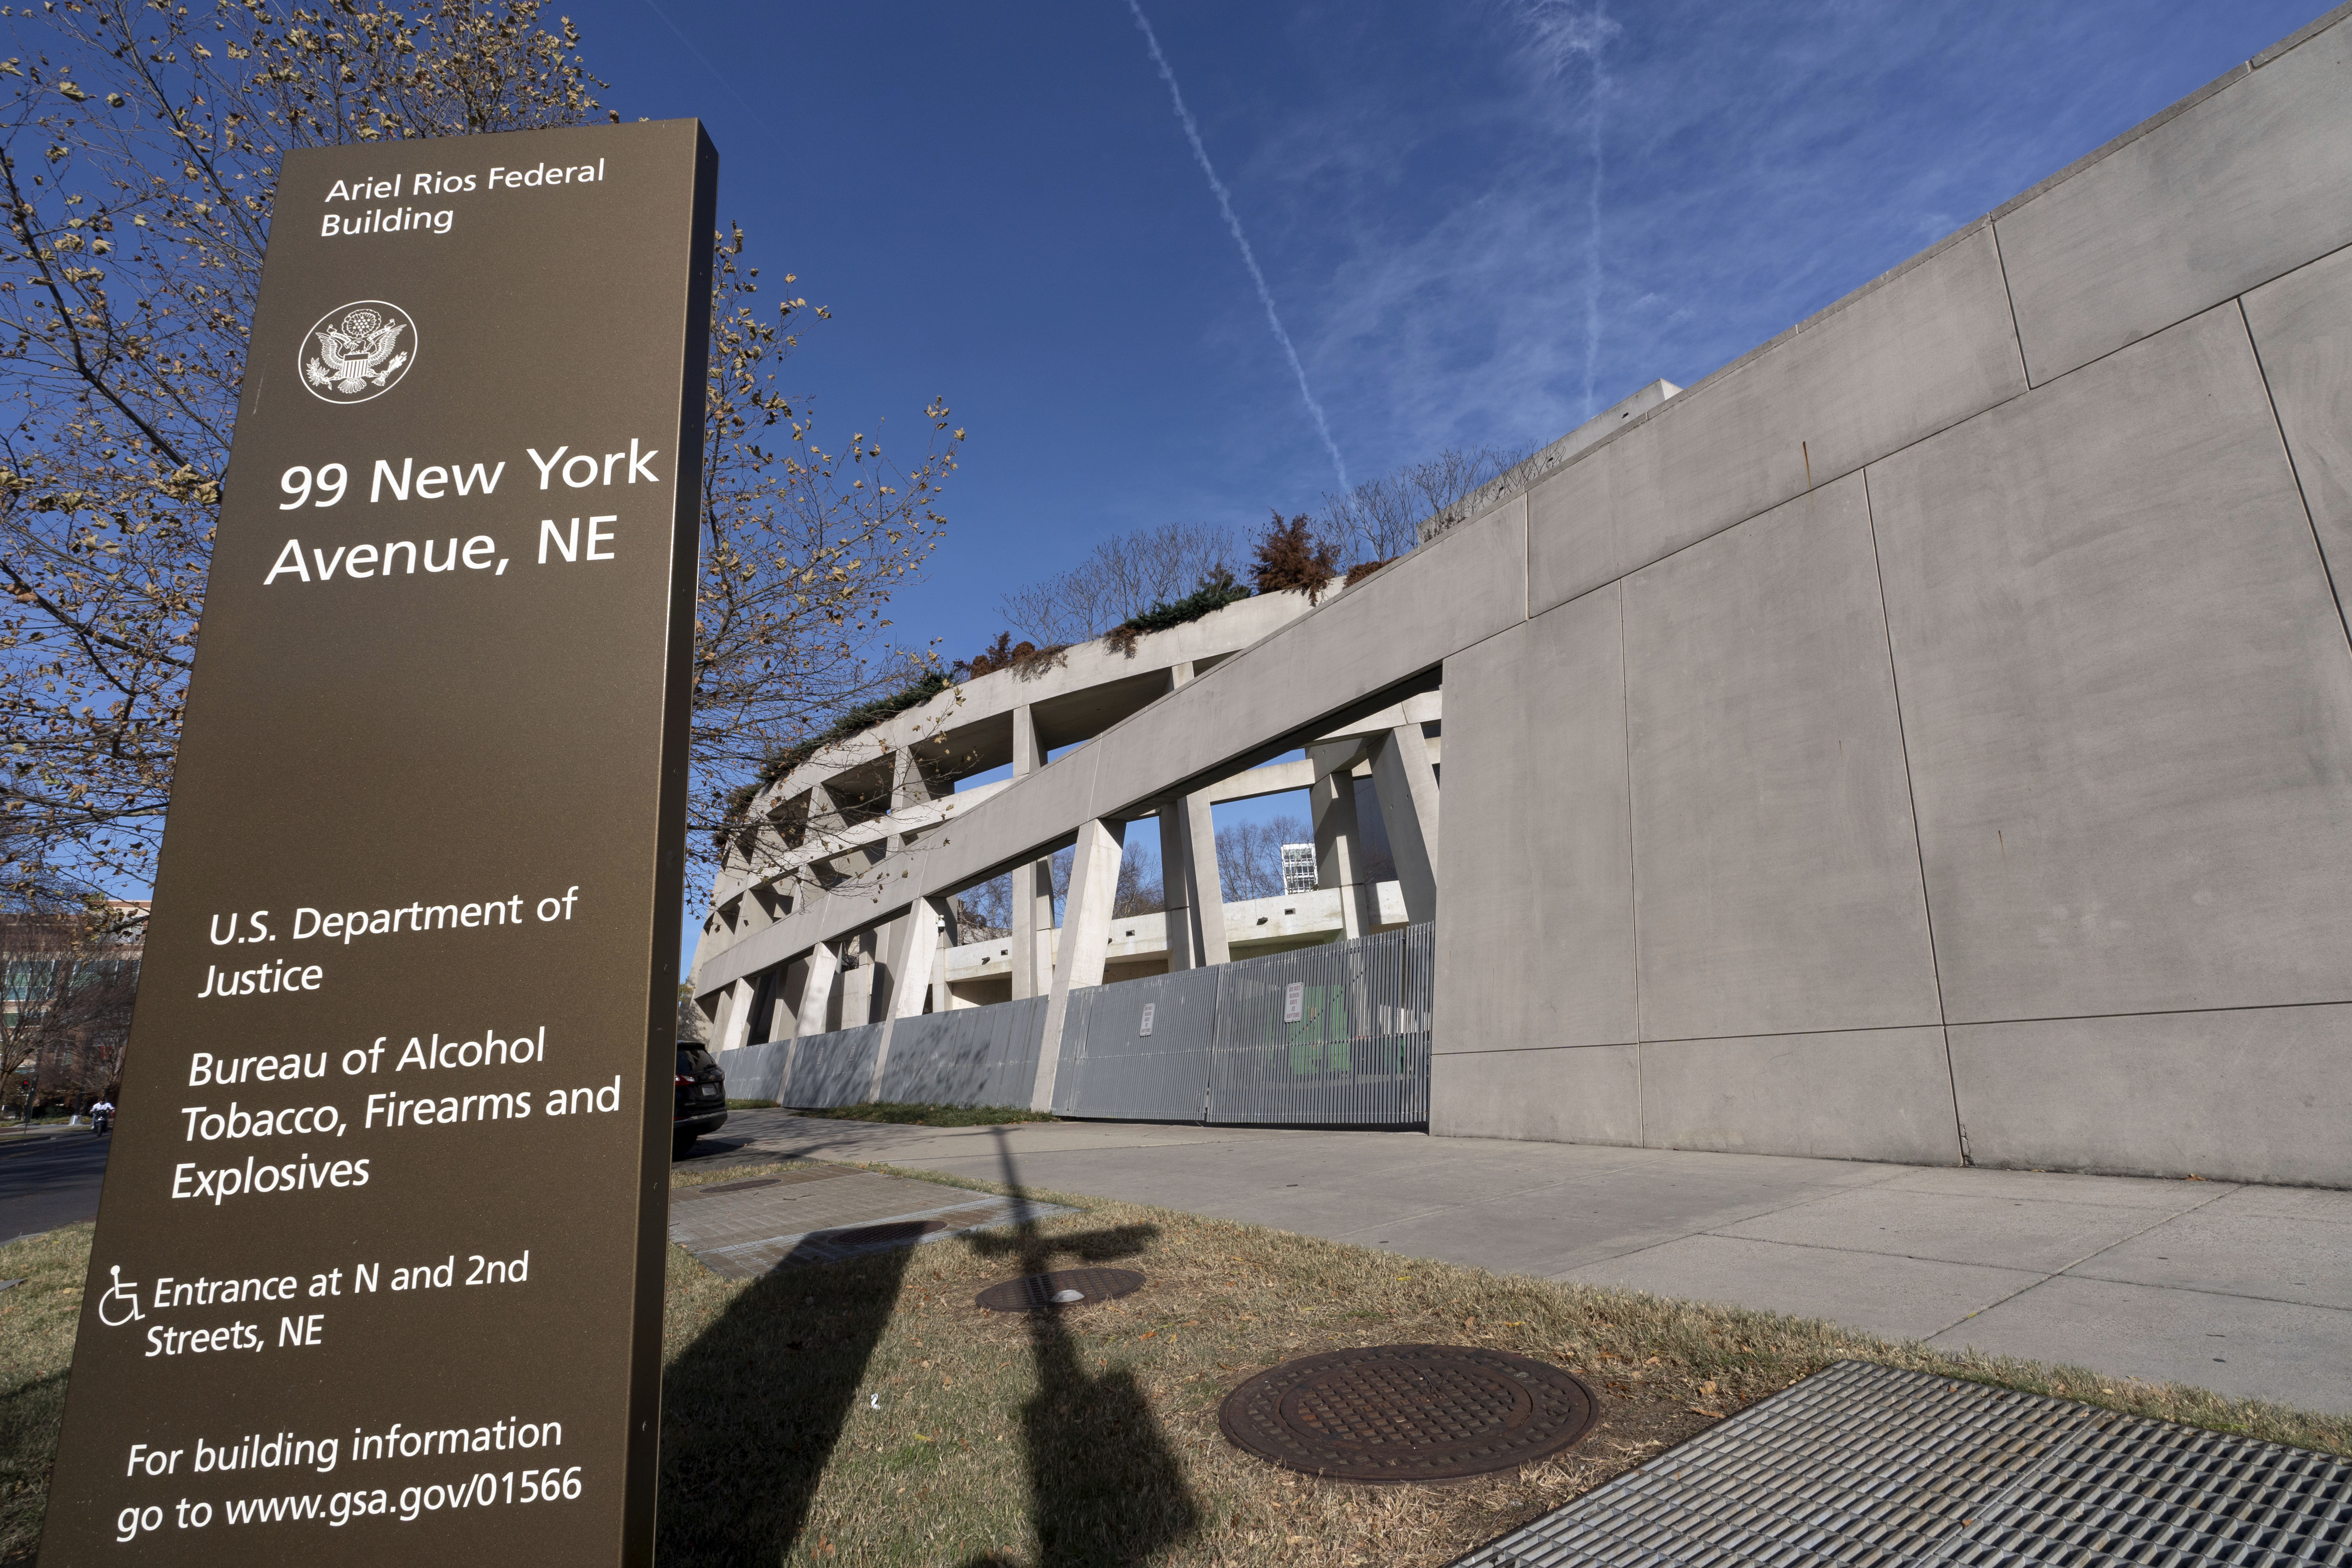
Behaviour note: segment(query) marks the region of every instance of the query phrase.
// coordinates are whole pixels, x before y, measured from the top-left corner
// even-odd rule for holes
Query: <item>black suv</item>
[[[677,1042],[676,1091],[673,1130],[673,1158],[681,1156],[699,1136],[718,1131],[728,1121],[723,1072],[709,1051],[694,1042]]]

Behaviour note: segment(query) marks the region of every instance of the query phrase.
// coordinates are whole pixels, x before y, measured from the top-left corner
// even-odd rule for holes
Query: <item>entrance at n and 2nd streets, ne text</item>
[[[121,1265],[110,1266],[111,1284],[98,1304],[100,1323],[110,1330],[144,1322],[142,1359],[317,1347],[325,1343],[328,1311],[337,1299],[383,1293],[396,1297],[442,1290],[527,1286],[531,1280],[532,1249],[527,1247],[509,1256],[506,1251],[447,1254],[436,1260],[394,1265],[380,1261],[335,1268],[311,1275],[306,1287],[301,1274],[270,1274],[248,1277],[160,1277],[146,1288],[123,1279]],[[273,1341],[265,1321],[247,1321],[243,1317],[184,1325],[164,1321],[180,1312],[206,1313],[235,1307],[280,1310]],[[305,1310],[311,1301],[325,1303],[317,1310]]]

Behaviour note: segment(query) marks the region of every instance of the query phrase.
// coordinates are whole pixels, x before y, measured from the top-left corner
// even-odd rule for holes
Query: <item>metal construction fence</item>
[[[891,1102],[965,1105],[1026,1105],[1030,1097],[1047,1001],[1042,997],[897,1020],[882,1069],[877,1099]]]
[[[1433,924],[1423,923],[1372,936],[1223,966],[1208,1083],[1210,1121],[1223,1123],[1379,1126],[1427,1124],[1434,945]]]
[[[771,1042],[721,1054],[719,1059],[725,1072],[728,1098],[768,1100],[800,1108],[825,1108],[860,1103],[870,1100],[875,1070],[886,1025],[868,1025],[792,1040]]]
[[[1415,1126],[1427,1124],[1434,928],[1425,923],[1364,938],[1076,991],[1070,994],[1056,1068],[1053,1110],[1070,1117],[1272,1125]],[[1033,998],[898,1020],[724,1053],[729,1095],[814,1109],[881,1100],[964,1105],[1027,1105],[1032,1092],[1047,1000]]]

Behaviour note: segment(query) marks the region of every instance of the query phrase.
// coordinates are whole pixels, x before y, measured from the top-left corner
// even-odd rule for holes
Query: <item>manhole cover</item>
[[[1131,1295],[1147,1282],[1143,1274],[1130,1269],[1083,1268],[1033,1275],[991,1286],[980,1293],[975,1300],[980,1307],[998,1312],[1025,1312],[1058,1306],[1075,1306]]]
[[[933,1219],[873,1225],[823,1233],[822,1239],[827,1246],[855,1247],[910,1242],[948,1228],[944,1221]]]
[[[1330,1479],[1370,1482],[1448,1480],[1516,1468],[1564,1448],[1584,1436],[1596,1419],[1595,1399],[1583,1383],[1563,1370],[1525,1357],[1485,1348],[1431,1345],[1392,1345],[1332,1352],[1287,1362],[1249,1379],[1226,1398],[1220,1410],[1220,1427],[1234,1445],[1285,1468]]]

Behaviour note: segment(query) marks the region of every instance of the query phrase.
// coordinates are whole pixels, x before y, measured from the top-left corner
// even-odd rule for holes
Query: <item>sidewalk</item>
[[[1826,1318],[1882,1335],[2088,1366],[2115,1375],[2175,1381],[2328,1413],[2352,1412],[2352,1192],[1432,1137],[1415,1133],[1300,1131],[1100,1122],[1027,1123],[1003,1129],[930,1129],[803,1119],[774,1111],[738,1111],[708,1147],[830,1160],[875,1161],[988,1180],[1016,1179],[1034,1187],[1165,1206],[1474,1266]]]

